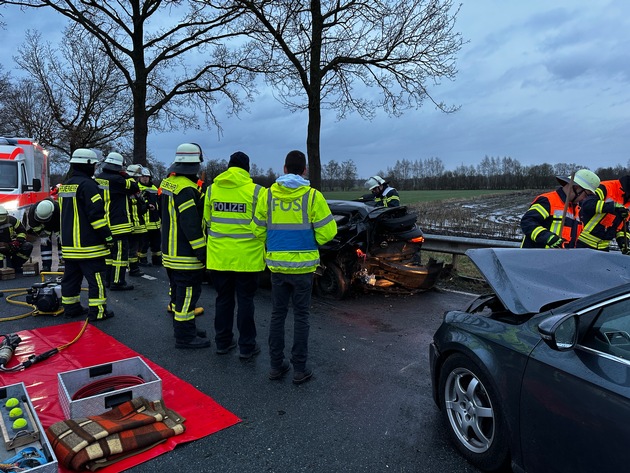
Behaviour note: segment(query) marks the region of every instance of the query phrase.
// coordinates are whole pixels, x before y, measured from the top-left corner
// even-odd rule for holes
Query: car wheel
[[[336,300],[340,300],[344,298],[348,291],[349,284],[347,279],[338,265],[334,263],[327,263],[322,274],[316,277],[315,282],[316,294],[321,297],[331,298]]]
[[[441,370],[439,389],[441,408],[451,439],[463,456],[471,463],[483,470],[494,472],[506,470],[509,466],[509,450],[505,422],[496,390],[490,379],[480,367],[469,358],[457,353],[446,360]]]

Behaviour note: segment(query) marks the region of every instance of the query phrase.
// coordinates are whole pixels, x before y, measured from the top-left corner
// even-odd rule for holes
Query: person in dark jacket
[[[110,255],[106,260],[107,267],[106,284],[112,291],[132,290],[134,286],[126,282],[126,274],[129,256],[129,240],[132,229],[128,196],[139,192],[138,186],[134,179],[127,176],[123,168],[124,160],[122,155],[112,151],[104,160],[102,170],[96,177],[100,189],[102,194],[106,213],[106,218],[114,240],[114,245]]]
[[[139,180],[139,185],[141,193],[147,203],[148,208],[145,217],[145,222],[147,231],[144,235],[138,253],[139,264],[149,266],[148,251],[151,250],[151,265],[156,266],[161,266],[162,262],[161,240],[161,219],[157,193],[158,189],[153,183],[151,173],[148,168],[143,166]]]
[[[81,148],[74,151],[70,160],[70,170],[67,178],[59,190],[59,202],[61,214],[61,222],[60,233],[65,269],[61,284],[62,302],[66,318],[87,315],[91,321],[100,321],[114,316],[112,311],[107,310],[105,284],[106,264],[105,260],[114,244],[114,240],[106,219],[104,202],[98,184],[93,178],[96,163],[98,159],[96,153],[89,149]],[[88,309],[84,309],[80,304],[81,286],[84,276],[88,285]]]
[[[35,204],[29,206],[28,210],[24,213],[23,222],[28,234],[33,235],[40,238],[40,252],[42,264],[42,271],[49,272],[52,270],[53,257],[53,240],[57,240],[57,245],[59,264],[59,269],[61,272],[62,260],[61,245],[59,241],[60,219],[60,211],[58,202],[52,197],[48,197]]]
[[[162,233],[163,265],[166,269],[170,284],[170,298],[169,309],[173,311],[173,325],[176,348],[205,348],[211,346],[211,341],[205,337],[205,332],[197,331],[195,317],[197,311],[195,307],[200,296],[206,261],[206,245],[203,224],[203,192],[197,184],[197,178],[202,160],[202,150],[197,144],[185,143],[178,146],[175,159],[168,171],[168,177],[163,180],[158,191],[160,195],[160,206],[162,213]]]
[[[377,207],[395,207],[400,206],[400,199],[398,191],[389,185],[382,177],[375,175],[366,180],[365,187],[369,189],[374,197],[374,202]]]
[[[630,209],[630,175],[625,175],[618,179],[602,181],[596,192],[600,199],[607,202],[610,201],[623,206],[627,209]],[[616,228],[615,239],[620,250],[625,254],[630,254],[629,235],[627,216],[624,218],[624,212],[616,205],[616,214],[621,217],[621,221]]]
[[[4,206],[0,205],[0,267],[4,264],[3,260],[6,260],[16,273],[21,273],[23,264],[27,262],[33,250],[33,246],[30,242],[26,241],[26,230],[23,224],[13,216],[9,214],[7,210]]]

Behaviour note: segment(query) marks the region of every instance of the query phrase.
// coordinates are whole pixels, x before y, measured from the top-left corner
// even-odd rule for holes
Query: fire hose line
[[[126,388],[140,385],[145,383],[144,379],[139,376],[127,375],[120,375],[118,376],[112,376],[89,383],[84,385],[72,396],[72,400],[77,400]]]

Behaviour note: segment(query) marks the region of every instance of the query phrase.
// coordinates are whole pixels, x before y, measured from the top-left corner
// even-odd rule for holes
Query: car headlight
[[[10,200],[2,203],[2,204],[5,208],[9,212],[17,210],[18,208],[19,201],[17,200]]]

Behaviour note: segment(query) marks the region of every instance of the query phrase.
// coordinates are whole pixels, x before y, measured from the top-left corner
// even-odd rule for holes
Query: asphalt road
[[[133,468],[133,472],[189,471],[254,473],[263,472],[478,472],[460,457],[448,442],[440,415],[432,400],[428,364],[428,346],[445,310],[463,307],[472,297],[468,295],[433,291],[411,296],[388,296],[384,294],[363,294],[340,302],[313,298],[309,360],[315,374],[312,380],[300,386],[292,385],[290,374],[281,381],[268,381],[269,359],[266,343],[271,305],[270,289],[260,288],[256,297],[256,316],[259,341],[264,350],[254,361],[241,362],[236,351],[219,357],[213,348],[200,350],[175,350],[170,318],[165,311],[168,287],[164,269],[147,267],[147,278],[128,278],[137,288],[128,292],[109,293],[108,307],[115,311],[115,318],[97,323],[99,328],[196,387],[242,419],[241,423],[199,440],[180,446],[173,451]],[[62,317],[39,316],[1,323],[0,334],[68,322]],[[207,311],[196,322],[212,336],[212,319],[215,291],[205,283],[200,303]],[[0,291],[13,287],[29,287],[40,278],[22,278],[0,282]],[[24,312],[24,308],[0,301],[1,317]]]

